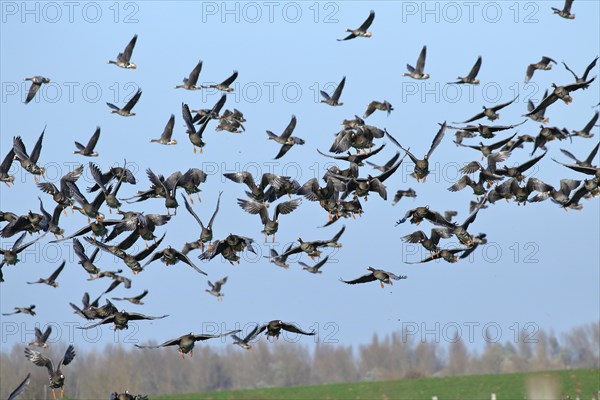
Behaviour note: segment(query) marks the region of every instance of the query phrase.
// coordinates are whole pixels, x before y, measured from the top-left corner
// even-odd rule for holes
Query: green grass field
[[[494,375],[477,375],[457,377],[431,378],[398,381],[370,382],[313,386],[226,391],[197,394],[184,394],[156,397],[163,400],[188,399],[284,399],[288,400],[311,399],[420,399],[431,400],[432,396],[437,396],[441,400],[455,399],[459,400],[474,399],[490,399],[491,393],[496,393],[498,400],[511,399],[526,399],[526,382],[531,377],[538,378],[542,376],[551,377],[559,384],[562,394],[569,395],[574,399],[578,395],[584,400],[593,399],[600,389],[600,369],[585,369],[583,370],[559,371]]]

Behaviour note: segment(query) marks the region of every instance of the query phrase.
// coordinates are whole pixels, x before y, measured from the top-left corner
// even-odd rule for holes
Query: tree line
[[[559,336],[540,329],[532,340],[530,332],[522,331],[518,339],[502,343],[489,341],[480,350],[470,349],[459,336],[447,343],[424,341],[400,331],[381,337],[375,333],[369,343],[357,347],[329,344],[304,344],[281,341],[269,343],[262,339],[248,352],[234,346],[216,348],[200,343],[196,346],[193,358],[182,361],[174,348],[155,350],[143,350],[119,344],[106,345],[103,349],[79,350],[74,362],[62,370],[66,376],[66,395],[72,398],[107,398],[112,391],[146,394],[150,395],[252,388],[275,387],[366,381],[409,379],[436,376],[523,372],[561,369],[600,368],[600,322],[577,327]],[[30,386],[23,395],[23,399],[49,399],[47,370],[35,366],[26,360],[23,351],[25,346],[17,344],[8,352],[0,352],[0,398],[5,398],[22,380],[28,372],[32,372]],[[48,352],[54,361],[60,359],[67,345],[54,342]]]

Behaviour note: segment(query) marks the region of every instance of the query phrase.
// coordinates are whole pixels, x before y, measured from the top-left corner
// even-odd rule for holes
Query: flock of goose
[[[301,207],[301,197],[279,202],[282,197],[301,196],[325,209],[329,220],[326,226],[363,213],[362,200],[375,193],[387,201],[385,181],[394,175],[407,156],[414,165],[413,175],[417,182],[426,182],[432,155],[450,129],[455,131],[455,145],[479,151],[486,162],[472,161],[461,169],[462,177],[447,190],[454,192],[470,187],[475,198],[471,203],[471,213],[462,224],[451,221],[457,212],[437,212],[426,206],[409,210],[397,223],[420,224],[425,219],[435,226],[428,234],[420,229],[401,238],[404,242],[421,244],[430,253],[421,263],[441,259],[454,264],[487,242],[485,233],[474,235],[468,230],[479,212],[500,199],[521,204],[551,200],[563,208],[582,209],[582,199],[598,196],[600,169],[594,162],[600,143],[590,146],[590,152],[583,161],[564,148],[560,151],[574,163],[556,162],[588,179],[561,179],[557,188],[534,177],[525,178],[525,172],[546,156],[548,142],[593,137],[591,132],[598,120],[598,111],[581,131],[547,126],[546,110],[559,100],[569,105],[573,92],[590,87],[596,77],[588,77],[598,61],[596,56],[580,78],[563,62],[565,68],[574,75],[575,82],[553,86],[537,106],[530,102],[525,117],[542,124],[537,137],[513,134],[494,143],[463,144],[463,140],[473,138],[492,139],[501,132],[515,128],[526,121],[504,126],[483,124],[483,118],[493,122],[500,117],[498,111],[513,104],[515,100],[494,106],[483,106],[483,111],[453,126],[441,123],[428,149],[411,144],[424,155],[421,159],[387,131],[366,123],[365,119],[377,111],[390,113],[395,109],[387,100],[369,102],[363,116],[343,121],[343,128],[336,136],[328,154],[319,151],[320,155],[347,163],[347,169],[331,167],[323,177],[323,186],[315,177],[302,184],[287,177],[267,172],[258,178],[246,171],[223,174],[227,179],[247,187],[246,196],[236,201],[245,212],[259,216],[265,242],[278,233],[280,216],[289,214]],[[200,199],[199,188],[207,179],[207,173],[195,168],[165,176],[146,170],[150,186],[125,199],[117,195],[122,185],[137,185],[138,179],[125,165],[104,171],[90,161],[88,169],[96,184],[84,194],[77,183],[84,170],[83,164],[61,177],[59,183],[39,182],[46,172],[40,160],[45,132],[45,128],[29,152],[21,137],[16,136],[0,167],[0,180],[8,187],[16,181],[9,171],[13,162],[18,162],[23,169],[34,176],[37,186],[55,204],[51,214],[45,209],[43,199],[39,197],[40,213],[30,211],[22,215],[7,211],[0,212],[0,221],[5,223],[0,232],[3,238],[17,237],[13,245],[0,251],[3,257],[0,267],[16,265],[20,253],[50,233],[56,242],[71,240],[79,263],[91,279],[110,278],[111,286],[92,302],[85,292],[81,307],[70,303],[76,314],[94,323],[79,328],[83,330],[110,323],[115,329],[127,329],[129,321],[162,319],[168,315],[152,316],[117,309],[110,300],[100,306],[101,297],[120,286],[131,287],[131,279],[118,271],[102,271],[94,262],[100,250],[118,257],[133,275],[143,272],[150,263],[160,260],[167,266],[182,263],[202,275],[206,275],[188,256],[192,251],[200,250],[199,260],[209,261],[220,255],[232,264],[240,262],[240,252],[254,251],[252,238],[234,234],[218,239],[213,238],[213,225],[218,215],[222,192],[218,196],[212,215],[207,224],[195,213],[193,195]],[[241,110],[222,110],[238,74],[237,70],[220,84],[205,86],[197,84],[203,66],[200,61],[177,88],[188,90],[216,89],[225,92],[214,107],[192,111],[187,104],[182,104],[181,112],[194,153],[205,148],[205,132],[211,120],[218,121],[216,131],[243,132],[245,119]],[[176,346],[182,357],[191,356],[196,342],[230,335],[236,345],[248,350],[261,333],[277,338],[283,330],[304,335],[315,335],[291,323],[274,320],[254,327],[247,335],[238,336],[239,329],[216,335],[189,333],[155,346],[135,345],[145,349]],[[199,237],[187,243],[180,251],[170,246],[160,247],[166,236],[156,232],[175,217],[180,201],[200,227]],[[281,254],[272,248],[269,261],[282,268],[288,268],[287,257],[302,252],[312,259],[319,258],[324,248],[340,248],[345,225],[329,240],[298,240],[298,244],[287,247]],[[57,365],[42,352],[26,348],[25,355],[34,365],[47,368],[53,396],[58,388],[62,397],[65,377],[60,369],[74,361],[75,349],[70,345]],[[267,138],[281,146],[274,159],[281,159],[295,146],[303,145],[306,141],[293,135],[297,119],[293,116],[280,136],[267,130]],[[368,266],[368,274],[341,282],[348,284],[379,282],[381,287],[406,277]],[[122,211],[124,204],[140,203],[151,199],[163,199],[167,214],[149,214],[141,210]],[[81,213],[87,221],[80,229],[66,236],[59,224],[68,209]],[[132,60],[137,38],[135,34],[122,53],[108,63],[124,69],[137,69]],[[425,72],[427,49],[424,45],[415,66],[408,65],[404,77],[427,80],[430,76]],[[376,141],[386,136],[399,151],[381,166],[371,161],[386,145],[377,146]],[[95,147],[102,131],[99,126],[86,144],[75,142],[75,155],[98,157]],[[112,113],[126,117],[135,116],[133,109],[143,94],[140,88],[124,106],[107,103]],[[533,79],[535,71],[549,71],[556,62],[545,55],[540,61],[526,66],[525,83]],[[376,17],[373,11],[358,29],[348,29],[344,41],[373,35],[368,30]],[[345,76],[332,94],[321,91],[324,105],[341,106]],[[479,56],[469,73],[451,84],[479,85],[477,77],[483,61]],[[175,116],[171,115],[160,138],[150,141],[164,145],[174,145],[178,142],[172,138]],[[529,160],[512,167],[498,165],[524,150],[529,145],[531,149]],[[51,81],[46,77],[34,75],[25,103],[29,103],[43,85]],[[221,300],[227,276],[209,283],[206,292]],[[64,260],[50,276],[28,284],[43,284],[54,287],[65,266]],[[44,332],[36,329],[36,339],[28,345],[46,349],[51,331],[50,327]],[[313,266],[298,262],[308,273],[319,274],[328,260],[326,256]],[[396,191],[392,204],[396,204],[404,197],[417,197],[416,192],[411,188]],[[439,241],[456,236],[463,248],[442,248]],[[145,290],[141,295],[112,299],[139,305],[149,292]],[[570,0],[562,10],[552,9],[562,18],[573,19]],[[2,315],[21,313],[35,316],[35,304]],[[111,399],[142,399],[146,397],[114,392]],[[129,250],[141,237],[146,247],[133,255]],[[358,173],[366,163],[378,172],[376,176]],[[29,375],[9,398],[16,398],[29,383]],[[115,210],[121,219],[107,219],[102,210]],[[89,255],[80,239],[95,249]],[[39,236],[27,243],[24,238],[35,233]],[[127,236],[119,242],[114,240],[127,231]],[[177,189],[185,191],[178,198]]]

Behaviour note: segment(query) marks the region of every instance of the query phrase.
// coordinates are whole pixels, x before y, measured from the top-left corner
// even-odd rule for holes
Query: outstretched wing
[[[353,280],[347,281],[340,279],[340,281],[341,281],[348,284],[355,284],[371,282],[377,280],[373,273],[370,273]]]
[[[44,127],[44,128],[32,150],[29,158],[31,162],[36,163],[37,163],[38,160],[41,152],[42,147],[42,143],[46,127]]]
[[[329,242],[332,243],[336,243],[341,237],[345,231],[345,224],[340,230]]]
[[[196,85],[198,78],[202,68],[203,62],[199,61],[195,68],[194,68],[190,74],[188,79],[188,83],[191,85]]]
[[[38,83],[32,82],[25,101],[25,104],[28,104],[35,96],[35,95],[40,88],[41,87],[41,83]]]
[[[484,117],[485,116],[484,112],[481,112],[472,117],[467,120],[460,122],[453,122],[459,124],[460,124],[472,122]]]
[[[63,365],[68,365],[74,358],[76,354],[74,348],[73,344],[69,345],[63,357],[59,363],[57,369],[59,369]]]
[[[136,43],[137,39],[137,34],[135,34],[126,47],[120,58],[121,61],[128,62],[130,61],[132,53]]]
[[[558,96],[553,92],[552,93],[543,99],[534,109],[530,111],[526,114],[524,115],[529,116],[535,114],[545,109],[552,104],[558,100]]]
[[[161,139],[166,140],[171,140],[171,139],[173,132],[175,117],[172,113],[161,135]]]
[[[93,152],[94,149],[97,143],[100,136],[101,129],[98,125],[94,133],[88,142],[85,148],[86,152]]]
[[[516,168],[522,173],[529,169],[539,161],[545,156],[547,152],[545,152],[539,156],[532,159],[520,165],[520,166]]]
[[[432,142],[430,149],[427,154],[427,158],[429,158],[435,149],[440,143],[445,133],[447,125],[445,120],[444,122],[441,126],[440,129],[434,138]]]
[[[331,97],[331,98],[337,102],[338,101],[340,97],[342,92],[345,85],[346,77],[344,76],[338,85],[333,94]]]
[[[94,324],[83,327],[78,326],[77,329],[87,330],[105,324],[113,323],[114,321],[114,315],[111,315]],[[74,305],[71,304],[73,308],[75,308]]]
[[[493,107],[491,107],[492,110],[497,111],[498,111],[503,108],[511,104],[517,100],[518,98],[518,96],[512,100],[508,102],[497,105]]]
[[[300,205],[301,201],[301,199],[295,199],[293,200],[292,200],[280,203],[276,206],[274,214],[274,219],[277,220],[279,215],[281,214],[283,215],[288,214],[294,211]]]
[[[590,79],[590,80],[582,82],[569,84],[568,85],[564,85],[564,87],[568,92],[572,92],[581,89],[586,89],[589,87],[590,83],[594,81],[596,77],[594,77]]]
[[[47,357],[37,351],[26,348],[25,351],[26,358],[36,365],[42,367],[46,367],[51,376],[54,372],[54,367],[52,361]]]
[[[535,65],[533,64],[529,64],[526,71],[525,83],[528,83],[531,79],[533,76],[536,69]]]
[[[139,87],[137,91],[133,96],[122,109],[124,111],[131,111],[132,109],[136,104],[141,96],[142,92],[142,91]]]
[[[600,142],[596,144],[596,145],[592,150],[586,159],[585,162],[591,165],[595,158],[600,146]],[[598,113],[596,113],[595,118],[596,121],[598,118]]]
[[[192,134],[196,133],[196,130],[194,124],[193,126],[193,121],[190,110],[188,105],[184,103],[182,103],[182,116],[186,125],[187,128],[186,133],[188,134]]]
[[[128,317],[128,320],[132,321],[135,320],[152,320],[161,319],[167,317],[168,315],[157,316],[157,317],[152,316],[148,316],[138,313],[127,313]]]
[[[298,327],[293,324],[284,322],[284,323],[280,324],[282,329],[290,332],[297,333],[305,335],[315,335],[315,331],[310,332],[306,332],[302,330]]]
[[[187,200],[186,196],[182,193],[181,196],[184,202],[185,207],[187,211],[191,214],[202,228],[203,230],[204,228],[204,226],[202,222],[198,216],[194,211],[191,206]]]
[[[364,118],[368,118],[377,108],[375,107],[379,104],[381,104],[377,101],[373,101],[368,104],[367,109],[364,114],[363,117]]]
[[[246,343],[252,340],[263,331],[264,331],[264,328],[261,331],[261,326],[257,324],[246,336],[243,341],[243,342],[247,342]],[[262,326],[265,327],[264,325]]]
[[[19,160],[25,160],[29,159],[26,148],[20,136],[17,136],[13,138],[13,150],[16,156]]]
[[[585,82],[589,73],[595,66],[599,57],[596,57],[588,66],[585,71],[582,77],[582,78]],[[570,3],[574,2],[572,1],[574,0],[570,0]],[[570,10],[570,5],[569,8]]]
[[[238,199],[238,205],[245,211],[250,214],[254,215],[259,214],[261,218],[261,222],[266,225],[269,220],[268,213],[265,204],[258,202],[254,200],[250,200]]]
[[[384,272],[388,275],[389,279],[396,280],[407,279],[407,275],[406,277],[405,275],[399,276],[387,271]]]
[[[337,41],[343,41],[352,39],[356,37],[357,36],[353,33],[350,33],[349,35],[342,39],[337,39]],[[322,92],[321,90],[321,94],[324,94],[323,90]],[[326,96],[326,98],[329,98],[329,96]]]
[[[329,255],[322,260],[315,264],[313,268],[316,270],[320,269],[322,266],[326,264],[329,258]]]
[[[30,380],[30,373],[28,373],[24,380],[20,383],[18,387],[8,396],[7,400],[12,400],[18,397],[25,389],[29,384]]]
[[[425,46],[424,45],[417,61],[416,69],[417,73],[423,74],[426,58],[426,53],[427,47]]]
[[[473,66],[468,75],[467,78],[472,79],[473,79],[476,77],[479,72],[482,62],[482,58],[483,57],[479,56],[476,62]]]
[[[41,335],[40,340],[41,342],[45,343],[48,339],[52,331],[52,327],[50,326],[48,326],[44,333]]]
[[[229,86],[237,79],[238,75],[238,71],[234,71],[232,75],[221,83],[221,85],[225,86]]]
[[[63,260],[63,261],[60,265],[52,274],[48,279],[50,282],[55,281],[64,268],[66,264],[66,261]]]
[[[560,149],[561,152],[566,156],[570,158],[576,162],[580,162],[572,153],[565,149]]]
[[[179,260],[188,265],[198,272],[199,273],[205,275],[207,275],[208,274],[201,270],[193,264],[189,258],[184,254],[176,251],[175,254],[175,255]]]
[[[15,155],[14,150],[15,149],[11,148],[5,157],[0,166],[0,171],[4,172],[8,172],[14,160]]]
[[[363,23],[358,29],[360,31],[361,31],[365,32],[371,25],[375,17],[375,13],[374,10],[371,10],[369,15],[365,21]]]
[[[282,139],[287,139],[290,137],[294,130],[296,126],[297,120],[295,115],[292,115],[291,119],[288,125],[280,137]]]
[[[209,222],[208,227],[211,228],[212,228],[213,223],[219,210],[220,203],[220,199],[222,194],[222,190],[219,194],[218,199],[215,210]]]
[[[280,150],[274,159],[279,159],[285,155],[293,146],[293,144],[284,144],[280,149]]]
[[[599,112],[596,112],[592,118],[588,123],[583,129],[583,131],[589,133],[593,128],[598,120],[599,116]],[[593,156],[592,159],[594,158]]]
[[[411,153],[410,153],[409,149],[404,149],[396,139],[390,134],[385,129],[385,133],[390,140],[397,146],[404,151],[405,151],[405,154],[409,156],[409,157],[413,163],[415,163],[419,160]]]
[[[213,287],[216,292],[220,291],[222,286],[227,282],[228,277],[227,276],[221,279],[216,281]]]
[[[142,349],[146,349],[146,348],[150,349],[154,349],[162,347],[172,346],[175,345],[179,345],[180,341],[181,341],[182,337],[181,337],[173,339],[169,340],[168,340],[161,344],[157,345],[141,345],[135,344],[135,347]]]
[[[401,241],[402,240],[408,243],[419,243],[427,238],[426,234],[422,231],[416,231],[401,238]]]
[[[281,257],[287,257],[293,254],[296,254],[302,252],[302,250],[300,246],[299,246],[289,249],[282,254]]]

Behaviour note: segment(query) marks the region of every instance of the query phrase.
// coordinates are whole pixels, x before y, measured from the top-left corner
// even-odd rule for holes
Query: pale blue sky
[[[330,162],[315,151],[327,151],[343,119],[362,114],[371,100],[388,100],[396,108],[389,117],[378,111],[367,122],[385,128],[420,157],[427,151],[440,121],[461,121],[481,111],[481,105],[508,101],[519,94],[518,102],[501,111],[501,125],[521,122],[529,97],[537,103],[551,83],[568,84],[573,78],[560,64],[551,71],[537,71],[530,85],[523,85],[526,67],[545,55],[566,63],[580,75],[599,51],[598,1],[575,1],[572,12],[578,17],[570,22],[552,14],[550,6],[562,8],[562,1],[474,3],[473,10],[461,3],[383,2],[274,3],[271,19],[265,3],[177,2],[85,3],[70,11],[27,3],[33,13],[24,13],[21,2],[2,2],[1,52],[2,109],[0,147],[3,158],[16,135],[21,135],[29,151],[45,124],[47,128],[40,162],[48,167],[48,179],[54,183],[71,166],[84,162],[87,174],[79,182],[80,189],[89,186],[87,163],[91,160],[104,169],[126,159],[137,173],[138,186],[124,185],[119,194],[126,198],[149,186],[144,169],[166,174],[196,166],[210,174],[202,189],[203,202],[193,207],[204,221],[211,217],[219,190],[223,190],[221,209],[214,226],[216,239],[231,232],[256,238],[259,255],[266,255],[259,217],[244,213],[235,202],[244,195],[244,187],[224,179],[221,174],[246,168],[256,174],[268,171],[291,175],[302,183],[325,170]],[[430,328],[456,323],[464,327],[463,339],[468,340],[466,324],[476,322],[475,341],[481,344],[484,324],[496,322],[502,330],[501,341],[512,340],[514,326],[530,323],[558,332],[599,319],[599,201],[583,201],[584,210],[565,212],[549,201],[524,207],[500,202],[481,212],[470,230],[487,233],[491,244],[476,251],[471,262],[406,265],[419,258],[399,238],[419,228],[429,232],[430,224],[393,226],[408,209],[427,204],[435,210],[457,209],[461,223],[467,216],[471,191],[452,193],[446,190],[457,178],[456,171],[463,163],[480,158],[476,152],[454,146],[450,130],[432,157],[433,171],[425,184],[416,184],[407,165],[386,182],[390,201],[396,189],[414,187],[419,197],[403,200],[394,207],[373,195],[363,205],[366,214],[357,221],[347,220],[342,250],[332,255],[321,276],[309,275],[295,263],[286,272],[258,256],[233,267],[218,258],[207,264],[197,261],[197,250],[191,258],[215,280],[229,275],[222,303],[205,293],[207,279],[181,265],[166,269],[160,262],[134,278],[132,290],[116,289],[110,296],[133,296],[149,288],[144,307],[121,303],[117,307],[150,315],[171,314],[164,320],[140,323],[129,339],[162,341],[191,331],[200,332],[203,323],[224,323],[227,328],[274,319],[294,321],[306,329],[319,327],[320,340],[335,339],[344,344],[364,344],[374,332],[384,334],[399,330],[404,322]],[[87,275],[76,262],[70,244],[50,246],[44,238],[35,252],[45,255],[36,259],[31,251],[20,264],[3,268],[6,282],[0,286],[2,313],[16,306],[37,304],[37,317],[18,316],[2,318],[2,350],[31,339],[20,334],[34,324],[86,322],[73,314],[68,302],[79,303],[84,290],[95,296],[109,285],[109,280],[86,282]],[[212,107],[221,93],[174,90],[200,59],[204,61],[200,82],[220,82],[238,69],[239,77],[225,107],[244,111],[246,132],[240,135],[214,131],[214,123],[206,130],[204,155],[193,154],[181,116],[181,101],[194,109]],[[305,199],[297,212],[281,217],[278,251],[298,237],[310,240],[331,238],[343,224],[318,230],[327,220],[326,212]],[[575,92],[573,104],[555,103],[546,112],[551,125],[580,130],[592,116],[599,99],[597,81],[588,90]],[[551,162],[550,157],[568,161],[558,150],[562,147],[584,159],[598,140],[598,129],[593,139],[549,143],[549,153],[535,169],[535,176],[557,187],[560,179],[585,177]],[[53,204],[16,165],[17,184],[12,188],[0,187],[1,210],[21,214],[38,209],[38,195],[49,210]],[[197,238],[200,230],[182,206],[175,218],[158,232],[167,232],[165,243],[178,247]],[[376,283],[348,287],[337,280],[361,276],[370,264],[409,277],[382,291]],[[280,146],[266,139],[265,129],[280,134],[294,113],[299,120],[294,134],[307,142],[292,149],[282,160],[272,161]],[[407,63],[414,64],[424,44],[428,46],[426,70],[433,77],[425,83],[402,77]],[[139,69],[127,71],[105,63],[122,50],[134,34],[139,35],[132,59]],[[338,42],[346,28],[357,28],[372,9],[376,11],[372,38]],[[111,114],[106,101],[122,105],[138,85],[144,91],[131,119]],[[102,129],[95,160],[72,154],[74,140],[86,142],[98,124]],[[315,96],[324,86],[330,92],[343,76],[348,77],[339,108],[320,104]],[[477,87],[449,87],[444,84],[467,74],[479,54],[484,58]],[[29,105],[22,104],[28,87],[22,78],[39,74],[53,79]],[[56,289],[24,283],[49,275],[63,258],[69,260]],[[159,136],[172,112],[176,117],[174,137],[180,144],[169,147],[148,143]],[[98,341],[88,345],[79,331],[73,341],[79,346],[96,346],[113,341],[112,327],[105,326]],[[70,214],[59,223],[69,234],[85,223],[85,217]],[[123,208],[165,213],[161,199]],[[98,264],[101,269],[113,270],[126,267],[103,254]],[[390,142],[373,161],[383,163],[397,151]],[[508,162],[517,164],[530,159],[529,150],[516,150]],[[518,131],[536,136],[539,125],[529,120]],[[0,241],[3,249],[11,245],[15,237]],[[373,172],[364,166],[361,175]]]

